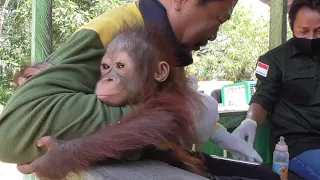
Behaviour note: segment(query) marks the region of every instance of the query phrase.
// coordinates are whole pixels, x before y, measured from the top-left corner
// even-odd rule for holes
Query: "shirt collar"
[[[164,30],[166,35],[173,43],[176,48],[176,56],[178,59],[178,66],[187,66],[193,63],[193,60],[191,52],[188,52],[183,49],[181,45],[176,38],[168,18],[167,13],[163,5],[157,0],[140,0],[139,3],[139,9],[145,22],[151,23],[160,27]]]
[[[300,54],[300,52],[296,47],[293,42],[293,38],[292,38],[288,41],[290,41],[291,49],[291,58],[292,58]]]
[[[291,54],[290,53],[291,57],[290,55],[291,58],[297,57],[300,57],[309,58],[305,56],[296,48],[295,44],[294,46],[294,41],[292,37],[289,41],[291,48],[290,46],[291,50],[290,48],[291,52],[290,50]]]

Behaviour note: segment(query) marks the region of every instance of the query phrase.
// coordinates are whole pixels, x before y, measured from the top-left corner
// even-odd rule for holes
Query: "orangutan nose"
[[[116,80],[112,77],[110,77],[106,79],[108,80],[106,81],[112,81]]]

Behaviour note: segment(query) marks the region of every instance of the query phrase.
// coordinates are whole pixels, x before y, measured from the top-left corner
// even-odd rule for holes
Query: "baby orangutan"
[[[132,152],[150,147],[157,148],[164,144],[168,144],[167,149],[173,149],[173,157],[186,165],[188,170],[200,174],[202,173],[202,161],[193,157],[182,149],[199,140],[194,125],[194,120],[201,115],[192,111],[202,106],[202,102],[197,93],[188,87],[186,76],[175,67],[174,49],[159,29],[155,28],[135,28],[117,34],[107,48],[101,63],[101,77],[96,86],[96,95],[101,101],[110,106],[139,105],[139,109],[128,116],[120,118],[119,123],[106,126],[90,135],[66,141],[57,140],[51,137],[43,137],[36,144],[40,147],[47,148],[47,152],[30,164],[18,165],[18,170],[26,174],[35,172],[37,176],[56,179],[62,179],[70,172],[78,173],[93,167],[100,161],[108,159],[124,160]]]

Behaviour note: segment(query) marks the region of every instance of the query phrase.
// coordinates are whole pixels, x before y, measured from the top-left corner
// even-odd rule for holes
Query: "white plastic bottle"
[[[288,180],[288,175],[289,157],[288,147],[286,144],[283,137],[281,135],[280,140],[276,145],[275,149],[273,153],[273,171],[280,175],[281,179],[282,180]]]

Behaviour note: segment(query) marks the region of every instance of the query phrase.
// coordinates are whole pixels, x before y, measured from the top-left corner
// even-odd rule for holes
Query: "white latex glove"
[[[240,125],[240,126],[235,129],[231,134],[237,137],[245,140],[246,136],[248,138],[247,141],[252,147],[253,145],[256,133],[257,124],[256,121],[249,119],[245,119]]]
[[[257,125],[256,121],[255,121],[251,119],[245,119],[240,125],[240,126],[235,129],[232,133],[233,136],[240,138],[244,140],[247,138],[247,142],[252,148],[253,146],[254,140],[255,138]],[[234,153],[233,155],[235,159],[243,160],[247,158],[246,157],[240,154],[238,154]]]
[[[238,159],[245,161],[255,162],[262,163],[263,161],[259,154],[253,149],[253,147],[244,140],[236,137],[229,133],[224,126],[220,125],[220,127],[210,139],[212,141],[218,145],[220,147],[230,152],[232,155],[234,159]]]

